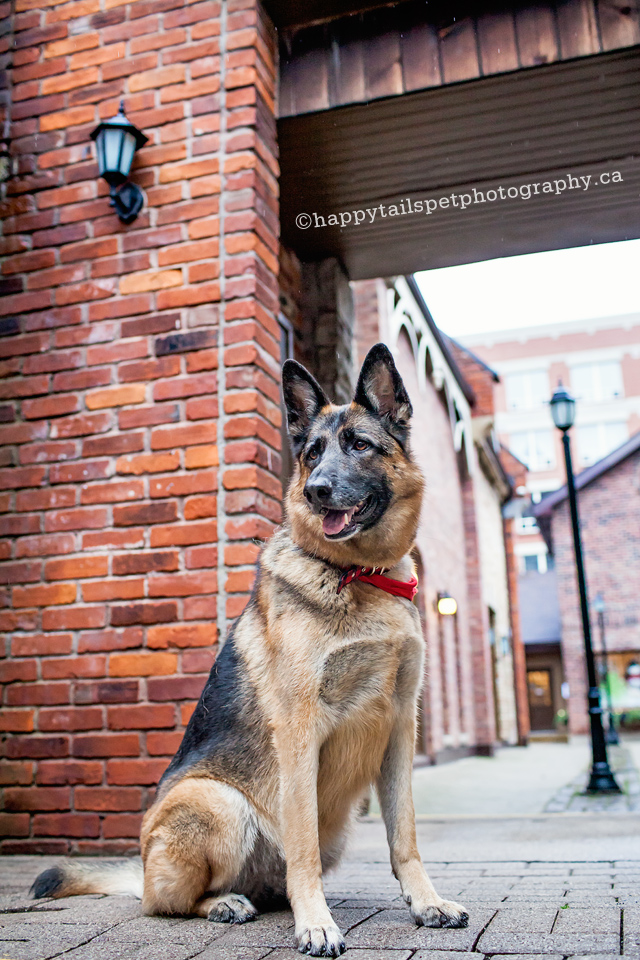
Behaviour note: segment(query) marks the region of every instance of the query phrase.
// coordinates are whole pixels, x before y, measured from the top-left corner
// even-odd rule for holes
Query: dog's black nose
[[[321,505],[330,500],[333,491],[330,481],[325,477],[321,477],[315,478],[311,477],[307,482],[305,486],[304,493],[309,502],[316,505]]]

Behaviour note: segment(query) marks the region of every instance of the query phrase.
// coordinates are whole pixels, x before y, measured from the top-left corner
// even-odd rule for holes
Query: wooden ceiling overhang
[[[418,5],[411,1],[306,28],[281,31],[281,115],[278,125],[281,160],[281,221],[283,242],[305,260],[338,256],[353,279],[391,275],[503,256],[640,237],[640,21],[636,7],[579,0],[474,14],[447,27],[431,13],[431,22],[417,23]],[[542,193],[542,184],[569,178],[591,177],[588,187]],[[433,213],[408,213],[407,199],[437,202]],[[463,209],[449,197],[489,195],[495,190],[497,199],[471,203]],[[301,213],[312,217],[312,226],[302,230],[295,222]],[[355,210],[380,211],[355,224]],[[523,194],[536,183],[541,185],[527,200]],[[331,40],[325,48],[317,41],[320,35]],[[609,174],[609,183],[596,182],[602,173]],[[339,217],[338,225],[328,223],[331,214]],[[351,37],[341,47],[335,37]]]

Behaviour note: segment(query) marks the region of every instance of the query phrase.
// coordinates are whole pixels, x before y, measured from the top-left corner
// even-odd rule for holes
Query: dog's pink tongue
[[[323,518],[323,532],[328,535],[334,535],[342,531],[350,521],[356,507],[345,510],[329,510]]]

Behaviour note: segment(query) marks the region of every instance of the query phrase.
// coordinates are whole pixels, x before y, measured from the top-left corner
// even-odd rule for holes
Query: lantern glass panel
[[[115,126],[105,130],[104,134],[105,140],[105,163],[107,172],[120,172],[120,164],[119,164],[122,139],[124,134],[123,129]]]
[[[136,147],[136,140],[133,134],[129,132],[124,132],[124,141],[122,147],[122,152],[119,163],[119,172],[125,177],[127,177],[129,173],[133,159]]]
[[[573,425],[575,414],[575,401],[571,398],[555,400],[552,404],[552,416],[555,424],[560,430],[568,429]]]

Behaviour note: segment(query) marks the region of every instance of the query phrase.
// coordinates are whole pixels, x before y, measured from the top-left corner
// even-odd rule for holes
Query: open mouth
[[[323,532],[327,539],[343,539],[355,532],[358,526],[367,516],[373,503],[373,496],[371,495],[352,507],[336,509],[325,509],[321,512]]]

